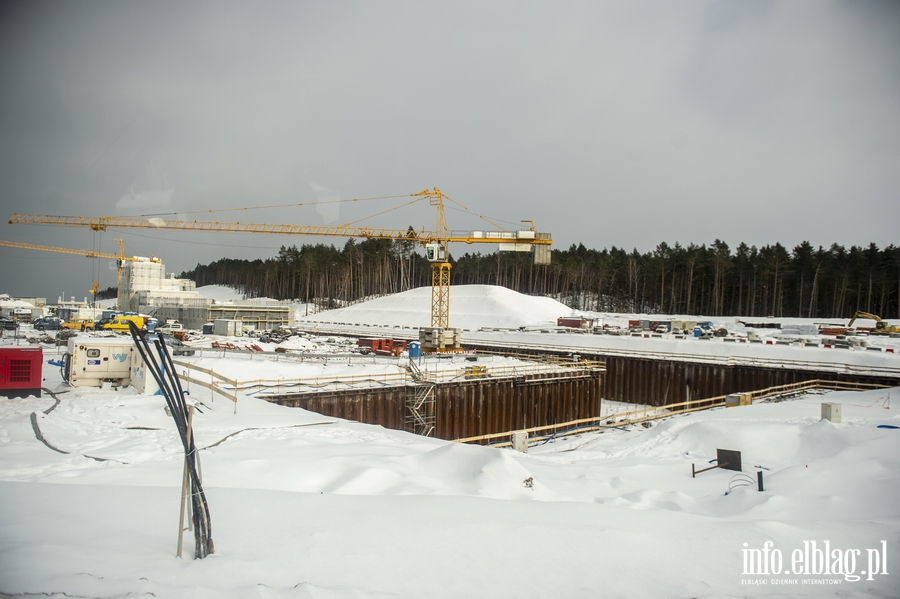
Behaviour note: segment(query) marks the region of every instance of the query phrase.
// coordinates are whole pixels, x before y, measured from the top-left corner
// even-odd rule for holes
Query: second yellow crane
[[[124,244],[123,240],[118,238],[119,254],[115,254],[96,251],[40,245],[21,242],[16,242],[0,240],[0,246],[58,253],[81,256],[89,258],[112,259],[117,261],[117,281],[121,281],[123,261],[130,261],[146,260],[158,263],[161,261],[154,256],[150,258],[130,257],[125,255]],[[95,299],[99,288],[99,282],[94,281],[89,291]]]

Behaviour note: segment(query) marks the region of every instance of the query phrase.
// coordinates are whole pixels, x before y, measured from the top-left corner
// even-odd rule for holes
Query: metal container
[[[37,397],[41,397],[42,367],[42,348],[38,346],[18,346],[16,347],[0,347],[0,396],[11,398],[27,397],[33,395]]]

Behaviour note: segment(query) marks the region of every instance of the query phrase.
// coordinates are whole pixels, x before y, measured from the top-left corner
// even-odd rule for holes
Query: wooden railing
[[[241,381],[228,378],[209,369],[181,360],[175,360],[176,365],[203,373],[218,381],[218,386],[211,380],[207,383],[184,374],[181,378],[223,394],[227,392],[217,387],[224,387],[231,391],[229,398],[236,402],[236,392],[255,393],[266,391],[275,393],[294,392],[311,392],[328,388],[348,388],[370,386],[400,386],[408,384],[412,378],[409,372],[379,373],[356,375],[296,378],[286,379],[260,379]],[[508,378],[550,373],[569,372],[576,370],[584,372],[604,369],[603,362],[585,360],[577,362],[570,359],[552,359],[536,362],[535,356],[528,356],[530,363],[518,365],[495,366],[487,365],[483,375],[476,378]],[[426,370],[422,369],[418,371],[419,380],[439,383],[474,378],[465,372],[461,364],[461,368],[453,368]]]
[[[490,441],[494,439],[510,438],[513,432],[527,431],[529,444],[545,441],[553,437],[560,437],[587,432],[636,424],[643,422],[691,412],[724,406],[726,402],[726,394],[713,397],[654,407],[648,407],[616,414],[524,429],[457,439],[456,442],[467,443]],[[823,390],[858,391],[883,388],[887,385],[815,379],[807,381],[776,386],[745,393],[751,396],[752,401],[792,396],[815,390]],[[493,447],[503,447],[513,445],[511,441],[489,443]]]
[[[189,376],[185,371],[178,375],[181,380],[206,388],[236,403],[237,403],[236,385],[237,381],[230,379],[219,374],[214,371],[180,360],[172,360],[176,365],[207,374],[210,378],[209,382]],[[214,382],[213,378],[229,386],[232,390],[230,392]]]

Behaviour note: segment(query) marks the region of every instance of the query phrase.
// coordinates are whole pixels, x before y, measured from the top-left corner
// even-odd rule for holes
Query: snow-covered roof
[[[25,301],[21,300],[13,299],[8,296],[4,298],[0,295],[0,307],[5,308],[17,308],[34,309],[35,307],[32,303]]]

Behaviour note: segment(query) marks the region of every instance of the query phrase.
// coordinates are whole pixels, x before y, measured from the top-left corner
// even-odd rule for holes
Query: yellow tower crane
[[[419,329],[423,349],[453,349],[459,346],[459,330],[449,328],[450,272],[451,266],[447,249],[450,243],[482,244],[487,243],[498,244],[502,251],[532,252],[535,264],[550,264],[552,238],[549,233],[536,232],[533,221],[520,221],[531,224],[530,228],[516,231],[449,231],[444,214],[444,199],[449,200],[465,208],[435,188],[408,195],[418,200],[427,199],[436,210],[436,222],[434,231],[409,229],[405,230],[344,225],[336,226],[311,226],[284,224],[261,224],[207,221],[165,220],[160,218],[95,216],[91,217],[13,214],[8,223],[51,225],[85,226],[96,231],[104,231],[109,227],[189,231],[326,236],[413,241],[423,246],[432,269],[431,327]]]
[[[11,247],[15,248],[68,254],[81,256],[89,258],[112,259],[117,261],[117,282],[121,282],[122,269],[124,261],[134,261],[147,260],[153,262],[160,263],[159,259],[155,257],[148,258],[132,257],[125,256],[124,244],[123,240],[118,238],[119,253],[115,254],[89,250],[85,250],[16,242],[0,240],[0,247]],[[99,282],[94,281],[89,291],[95,299],[99,288]]]

